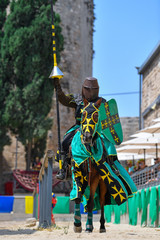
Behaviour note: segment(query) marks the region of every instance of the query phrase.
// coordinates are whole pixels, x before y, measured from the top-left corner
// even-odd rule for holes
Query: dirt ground
[[[92,233],[85,233],[85,223],[83,223],[83,229],[82,233],[74,233],[73,228],[73,222],[57,222],[55,227],[50,228],[52,229],[47,229],[43,230],[36,227],[26,227],[26,222],[22,221],[0,221],[0,239],[9,240],[14,240],[21,239],[26,240],[30,239],[37,240],[53,239],[57,240],[61,239],[62,240],[72,240],[79,239],[84,240],[82,239],[88,240],[92,239],[92,240],[96,239],[117,240],[124,240],[128,239],[132,240],[143,240],[141,239],[150,240],[156,240],[160,239],[160,228],[149,228],[138,226],[133,226],[126,224],[118,224],[118,225],[110,223],[106,225],[106,233],[99,233],[99,222],[94,222],[94,229]]]

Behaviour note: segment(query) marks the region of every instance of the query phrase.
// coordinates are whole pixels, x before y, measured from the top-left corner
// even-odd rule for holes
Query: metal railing
[[[152,166],[146,167],[142,170],[137,171],[131,175],[132,180],[133,180],[139,190],[140,189],[145,188],[158,185],[160,184],[160,163],[159,163]]]
[[[33,193],[33,217],[37,219],[38,220],[39,219],[38,206],[39,205],[38,202],[39,194],[38,196],[39,192],[39,185],[37,182],[37,185],[34,190]]]
[[[51,217],[52,197],[52,166],[54,154],[52,150],[48,150],[45,156],[44,157],[41,169],[39,175],[39,188],[37,191],[36,188],[33,195],[34,197],[34,204],[33,217],[39,218],[39,227],[46,228],[51,226]],[[39,201],[37,201],[37,196],[39,190]],[[37,202],[39,202],[39,206],[37,207]],[[38,213],[37,215],[37,210],[38,208]]]

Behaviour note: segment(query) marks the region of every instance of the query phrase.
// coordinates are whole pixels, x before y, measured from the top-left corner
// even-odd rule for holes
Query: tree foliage
[[[0,42],[1,42],[3,35],[3,26],[6,19],[6,8],[9,3],[9,0],[1,0],[0,3]]]
[[[0,95],[0,193],[2,193],[2,187],[3,181],[2,183],[3,167],[3,157],[2,153],[5,145],[9,145],[10,143],[10,139],[8,135],[7,136],[8,131],[7,126],[4,115],[5,109],[5,99],[7,91],[6,84],[4,80],[4,78],[2,78],[2,70],[1,53],[1,49],[0,52],[0,92],[1,90]],[[6,8],[9,2],[9,0],[1,0],[0,3],[0,48],[1,46],[2,39],[4,35],[3,26],[5,22],[6,18]]]
[[[53,67],[52,46],[51,23],[51,12],[50,1],[44,0],[13,0],[10,5],[10,13],[8,16],[4,26],[4,36],[2,40],[1,56],[3,69],[3,76],[8,88],[8,94],[6,98],[5,115],[5,119],[12,133],[16,134],[25,147],[29,154],[35,151],[41,158],[44,153],[47,131],[51,128],[52,120],[48,117],[51,107],[54,86],[52,80],[48,78]],[[58,63],[60,60],[60,52],[63,48],[63,37],[61,33],[60,18],[58,14],[54,14],[55,23],[57,58]],[[31,149],[41,145],[38,152]],[[32,156],[33,159],[36,156]]]
[[[6,85],[5,80],[2,76],[2,64],[0,60],[0,62],[0,98],[0,152],[2,152],[5,145],[11,144],[10,143],[10,139],[8,135],[7,134],[8,131],[7,126],[5,119],[4,113],[5,111],[5,99],[7,92],[7,83]],[[1,45],[2,39],[4,35],[3,27],[6,19],[6,8],[9,2],[9,0],[1,0],[0,3],[0,47]],[[1,50],[0,52],[0,58],[1,60]],[[2,162],[2,159],[1,160]]]

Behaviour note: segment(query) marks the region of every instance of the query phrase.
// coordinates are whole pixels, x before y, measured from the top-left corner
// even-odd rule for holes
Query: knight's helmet
[[[84,98],[88,100],[89,102],[92,101],[96,100],[98,98],[99,92],[99,87],[97,79],[93,77],[87,77],[84,81],[83,85],[82,86],[82,96],[83,100]]]

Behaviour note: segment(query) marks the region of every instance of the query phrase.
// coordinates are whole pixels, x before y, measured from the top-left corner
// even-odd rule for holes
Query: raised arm
[[[63,105],[68,107],[75,108],[76,108],[77,104],[75,103],[73,98],[72,95],[68,95],[64,94],[64,92],[62,90],[59,79],[57,78],[55,79],[54,80],[56,90],[57,88],[58,98],[59,102]]]

